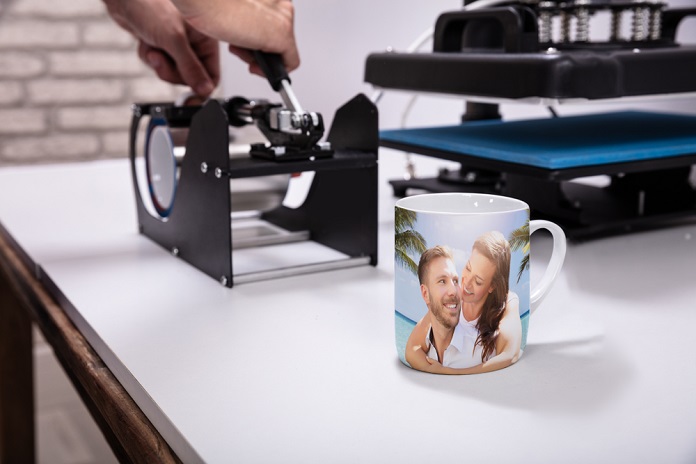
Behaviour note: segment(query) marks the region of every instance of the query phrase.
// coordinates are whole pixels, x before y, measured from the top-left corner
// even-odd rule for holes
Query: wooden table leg
[[[0,268],[0,464],[8,463],[35,463],[35,414],[33,380],[33,348],[31,319],[27,310],[21,305],[7,279]]]
[[[32,334],[30,321],[34,322],[52,347],[57,358],[101,430],[119,462],[139,464],[182,464],[178,457],[69,318],[65,312],[37,276],[37,271],[23,261],[0,224],[0,464],[31,463],[35,461],[34,442],[34,414],[32,372]]]

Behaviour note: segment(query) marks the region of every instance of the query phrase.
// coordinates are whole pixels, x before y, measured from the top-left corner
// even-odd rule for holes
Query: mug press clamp
[[[259,54],[270,83],[282,96],[286,106],[236,97],[226,100],[211,99],[201,105],[179,106],[171,102],[133,104],[129,150],[140,232],[188,263],[228,287],[241,283],[377,263],[377,173],[378,121],[376,107],[366,96],[358,95],[338,109],[325,142],[323,120],[320,114],[303,110],[293,93],[279,57]],[[294,202],[279,201],[259,210],[244,210],[244,196],[259,197],[261,192],[240,192],[236,187],[243,182],[281,177],[289,192],[298,173],[311,177],[311,185]],[[245,154],[238,154],[239,148],[230,144],[230,128],[254,124],[268,140],[268,144],[252,144]],[[144,129],[145,144],[139,143]]]
[[[333,154],[330,142],[319,142],[324,133],[323,119],[320,113],[304,111],[290,84],[290,79],[279,56],[255,51],[254,55],[273,89],[280,94],[284,105],[269,103],[265,101],[253,102],[240,97],[233,98],[227,102],[227,111],[231,126],[238,127],[254,123],[271,144],[252,144],[250,154],[254,157],[279,161],[329,157]]]

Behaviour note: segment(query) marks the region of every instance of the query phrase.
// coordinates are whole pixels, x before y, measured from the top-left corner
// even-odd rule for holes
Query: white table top
[[[59,287],[77,311],[68,313],[184,462],[384,463],[487,462],[588,463],[615,462],[696,462],[696,253],[696,226],[686,226],[571,245],[559,280],[531,321],[526,353],[516,365],[498,372],[473,376],[437,376],[414,371],[398,362],[394,340],[392,230],[393,198],[385,180],[388,155],[380,156],[380,264],[235,286],[229,290],[137,233],[134,199],[126,161],[0,169],[0,222]],[[533,238],[532,282],[550,254],[550,240],[542,235]]]

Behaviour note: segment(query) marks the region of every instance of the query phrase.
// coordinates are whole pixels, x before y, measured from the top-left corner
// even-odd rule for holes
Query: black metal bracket
[[[141,119],[164,107],[165,116],[173,106],[135,105],[131,124],[130,145],[131,171],[134,187],[140,232],[147,236],[172,253],[214,278],[231,283],[232,270],[230,214],[230,189],[229,180],[215,177],[215,170],[228,171],[230,162],[228,124],[219,102],[211,101],[201,108],[186,110],[190,117],[189,135],[186,146],[186,156],[183,161],[174,204],[167,219],[157,217],[149,212],[142,197],[136,168],[137,136]]]
[[[130,161],[140,232],[177,256],[228,287],[234,286],[232,248],[231,207],[234,200],[230,186],[230,179],[313,171],[315,176],[306,200],[300,207],[293,209],[281,206],[264,214],[265,220],[290,230],[302,229],[310,231],[310,239],[353,257],[368,257],[372,266],[377,264],[377,171],[378,125],[377,109],[366,96],[358,95],[337,111],[328,141],[335,147],[334,157],[324,159],[307,159],[282,163],[252,158],[229,158],[229,121],[225,108],[217,100],[210,100],[202,107],[175,108],[172,104],[134,104],[130,135]],[[138,134],[142,119],[147,116],[153,117],[154,112],[181,127],[190,127],[171,213],[165,219],[149,212],[142,195],[137,171]]]

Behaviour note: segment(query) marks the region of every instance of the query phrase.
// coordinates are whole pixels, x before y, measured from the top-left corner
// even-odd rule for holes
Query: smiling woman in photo
[[[459,279],[461,308],[459,319],[452,335],[449,349],[453,348],[460,355],[433,359],[431,349],[431,312],[427,313],[414,329],[409,338],[406,347],[406,359],[412,367],[434,373],[451,374],[465,374],[486,372],[506,367],[516,362],[520,355],[522,335],[518,296],[509,290],[510,260],[511,253],[509,243],[499,231],[490,231],[478,237],[473,246],[472,251]]]

